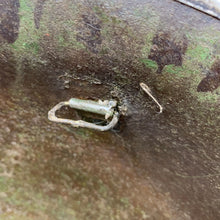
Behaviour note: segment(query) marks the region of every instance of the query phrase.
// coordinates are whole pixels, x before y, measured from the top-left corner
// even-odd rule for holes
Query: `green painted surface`
[[[127,22],[119,17],[115,14],[111,14],[109,10],[98,3],[91,3],[87,5],[83,5],[79,2],[73,5],[68,1],[64,1],[56,2],[47,0],[44,6],[40,23],[40,29],[36,29],[34,23],[34,8],[36,2],[21,0],[19,13],[21,19],[20,24],[19,37],[15,43],[11,46],[14,54],[19,60],[28,59],[33,62],[36,61],[47,62],[48,56],[53,56],[62,60],[70,60],[83,59],[84,53],[88,57],[94,57],[91,59],[116,60],[114,69],[120,68],[131,62],[136,66],[137,72],[140,65],[143,64],[154,73],[157,68],[156,62],[148,59],[152,44],[153,37],[157,31],[157,25],[161,29],[159,20],[161,16],[157,10],[151,11],[152,6],[148,3],[143,8],[138,8],[132,13],[133,17]],[[194,26],[190,31],[185,32],[189,41],[188,48],[183,58],[183,62],[182,67],[171,65],[166,66],[164,70],[164,74],[175,74],[180,80],[189,78],[192,87],[195,87],[204,76],[206,70],[211,67],[217,55],[214,51],[219,49],[217,45],[219,33],[213,26],[207,25],[198,31]],[[200,93],[198,94],[191,89],[192,95],[197,97],[201,101],[217,101],[218,97],[219,89],[211,93]],[[95,24],[100,21],[101,27],[100,37],[101,45],[97,42],[88,42],[98,33],[93,36],[96,27],[91,27]],[[91,19],[90,24],[85,24],[82,18],[86,13],[89,19]],[[90,40],[78,40],[80,34],[90,39]],[[89,49],[92,44],[98,52],[94,53]],[[110,10],[114,9],[116,5],[112,4]],[[137,22],[137,27],[133,26],[133,22]],[[184,24],[187,28],[187,20]],[[72,65],[76,65],[72,60]],[[90,30],[87,25],[91,26]],[[178,35],[177,31],[174,35]]]
[[[129,198],[130,186],[124,194],[119,188],[126,188],[128,182],[117,184],[125,167],[112,169],[112,164],[120,164],[121,159],[118,155],[115,163],[114,159],[106,166],[107,159],[113,155],[104,157],[100,152],[104,147],[113,147],[102,140],[100,146],[100,137],[94,137],[94,133],[81,129],[74,131],[75,137],[69,141],[69,137],[73,135],[73,131],[65,126],[56,127],[52,129],[45,116],[47,112],[49,105],[35,112],[36,103],[29,102],[26,96],[19,94],[20,83],[31,88],[29,93],[35,95],[32,101],[50,95],[51,100],[50,104],[61,101],[57,97],[63,93],[70,97],[75,96],[75,90],[64,91],[58,87],[54,88],[55,83],[52,79],[56,79],[59,83],[58,77],[66,73],[74,77],[82,77],[99,78],[103,85],[110,85],[108,91],[100,93],[96,85],[88,83],[90,91],[83,83],[78,85],[87,91],[76,95],[80,97],[95,97],[105,96],[114,88],[119,89],[118,96],[123,100],[129,92],[129,101],[141,105],[143,100],[148,104],[146,109],[152,114],[152,120],[159,121],[159,127],[164,127],[163,133],[170,131],[171,138],[157,136],[157,147],[155,155],[162,153],[167,154],[179,137],[185,140],[189,139],[196,143],[195,148],[199,155],[206,155],[200,160],[213,161],[202,150],[204,137],[214,144],[212,157],[218,156],[218,139],[215,135],[219,132],[219,87],[212,92],[197,92],[197,86],[210,69],[220,53],[219,39],[220,35],[219,24],[196,12],[189,11],[189,15],[184,14],[185,9],[179,11],[174,7],[161,7],[161,0],[154,4],[147,1],[140,6],[136,4],[126,11],[126,3],[119,4],[112,2],[104,6],[98,2],[90,1],[89,6],[80,1],[57,1],[49,0],[45,2],[40,23],[40,28],[36,29],[34,22],[34,10],[36,1],[20,0],[20,23],[19,36],[15,43],[1,45],[1,53],[8,51],[16,64],[17,77],[10,93],[19,95],[15,108],[9,101],[6,111],[10,113],[11,118],[21,101],[19,113],[23,116],[12,122],[17,131],[15,145],[23,149],[28,148],[27,153],[21,152],[24,167],[15,170],[16,178],[0,177],[1,205],[14,211],[2,215],[1,219],[61,219],[74,219],[76,215],[81,219],[86,219],[88,211],[96,219],[98,213],[101,220],[110,215],[114,219],[130,219],[126,215],[127,209],[132,217],[148,218],[145,209],[145,197],[141,207],[134,205],[136,201]],[[160,31],[171,32],[170,42],[180,42],[183,34],[187,35],[188,45],[182,61],[182,67],[171,64],[165,66],[161,74],[157,74],[158,63],[148,58],[151,52],[154,36]],[[149,108],[152,104],[140,91],[139,85],[142,81],[148,84],[165,109],[165,117],[161,119],[154,115],[155,111]],[[191,155],[198,156],[185,141],[183,146],[178,146],[181,150],[168,155],[174,157],[179,153],[182,159],[187,154],[186,161]],[[75,151],[79,151],[79,156],[82,149],[77,150],[81,144],[87,153],[79,159],[73,160]],[[40,124],[31,124],[33,115],[37,118],[40,111],[42,115]],[[131,186],[137,187],[138,199],[142,194],[142,188],[135,183]],[[29,72],[24,70],[23,63],[27,63],[34,68]],[[116,176],[109,178],[110,182],[104,182],[109,173],[113,173],[118,171]],[[4,146],[3,151],[16,148],[11,143]],[[137,129],[137,138],[142,141],[143,134]],[[49,80],[42,80],[44,74],[51,73]],[[48,72],[43,69],[43,65],[54,70]],[[149,135],[149,139],[157,133],[157,126],[155,132]],[[22,128],[26,116],[29,120]],[[79,161],[87,168],[79,167]],[[43,86],[39,82],[43,84],[44,93],[39,95]],[[79,187],[79,191],[73,191],[74,187]],[[86,15],[90,21],[82,19]],[[97,93],[89,93],[93,88]],[[4,174],[4,169],[0,167],[0,172]],[[169,18],[170,13],[177,17]],[[44,100],[44,105],[48,104],[48,100]],[[32,80],[27,80],[29,73]],[[3,156],[10,161],[10,156]],[[117,137],[113,135],[108,141]],[[89,197],[92,188],[94,193]],[[116,148],[124,144],[120,142]],[[52,84],[45,86],[48,81]],[[160,155],[154,160],[161,159]],[[76,87],[74,83],[69,87]],[[7,137],[7,130],[3,136]],[[39,179],[43,181],[39,186]],[[57,190],[52,191],[55,185]],[[37,78],[38,73],[42,78]],[[178,171],[182,172],[183,166]],[[99,155],[97,163],[97,158],[95,154]],[[97,144],[100,148],[96,149]]]

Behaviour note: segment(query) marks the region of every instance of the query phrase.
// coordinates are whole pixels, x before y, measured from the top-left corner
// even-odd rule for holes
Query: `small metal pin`
[[[140,87],[150,96],[159,107],[160,110],[159,113],[162,113],[163,109],[163,108],[159,103],[156,98],[152,95],[150,88],[144,83],[140,83]]]

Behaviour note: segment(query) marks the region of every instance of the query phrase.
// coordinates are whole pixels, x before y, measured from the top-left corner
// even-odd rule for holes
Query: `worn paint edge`
[[[215,11],[216,10],[210,9],[209,5],[208,5],[204,3],[204,4],[206,7],[206,8],[201,5],[197,4],[196,3],[196,2],[189,1],[185,0],[173,0],[179,2],[185,5],[195,9],[209,15],[218,19],[220,19],[220,14]]]

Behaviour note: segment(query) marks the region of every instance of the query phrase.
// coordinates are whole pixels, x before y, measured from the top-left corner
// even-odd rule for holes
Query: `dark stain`
[[[35,26],[38,30],[40,26],[40,21],[42,16],[44,3],[47,1],[45,0],[38,0],[35,7],[34,14],[34,18]]]
[[[162,73],[162,71],[165,65],[173,64],[177,66],[181,66],[182,64],[183,56],[185,53],[188,45],[188,41],[185,35],[183,35],[182,40],[178,41],[174,39],[172,39],[171,34],[166,32],[159,32],[154,36],[153,41],[153,45],[150,51],[148,58],[152,60],[157,62],[158,66],[157,73]]]
[[[19,11],[20,3],[19,5],[19,0],[1,0],[0,7],[0,42],[5,42],[5,41],[9,43],[14,43],[18,37],[19,31],[19,25],[20,21],[18,13]]]
[[[16,63],[12,53],[10,52],[2,51],[0,54],[0,87],[2,88],[6,88],[12,84],[15,81],[16,77]]]
[[[101,45],[102,41],[101,32],[101,24],[102,22],[98,18],[97,16],[92,14],[93,15],[82,15],[83,26],[81,27],[79,32],[77,36],[77,40],[83,42],[86,46],[91,52],[96,53],[98,52],[98,45]]]
[[[200,92],[206,92],[211,91],[211,92],[218,88],[220,85],[220,58],[213,63],[213,64],[206,77],[202,79],[197,88],[197,91]]]

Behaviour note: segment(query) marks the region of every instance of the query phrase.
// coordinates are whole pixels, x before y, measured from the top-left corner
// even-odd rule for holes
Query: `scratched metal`
[[[175,0],[189,6],[198,10],[205,13],[217,18],[220,19],[220,1],[218,0]]]

